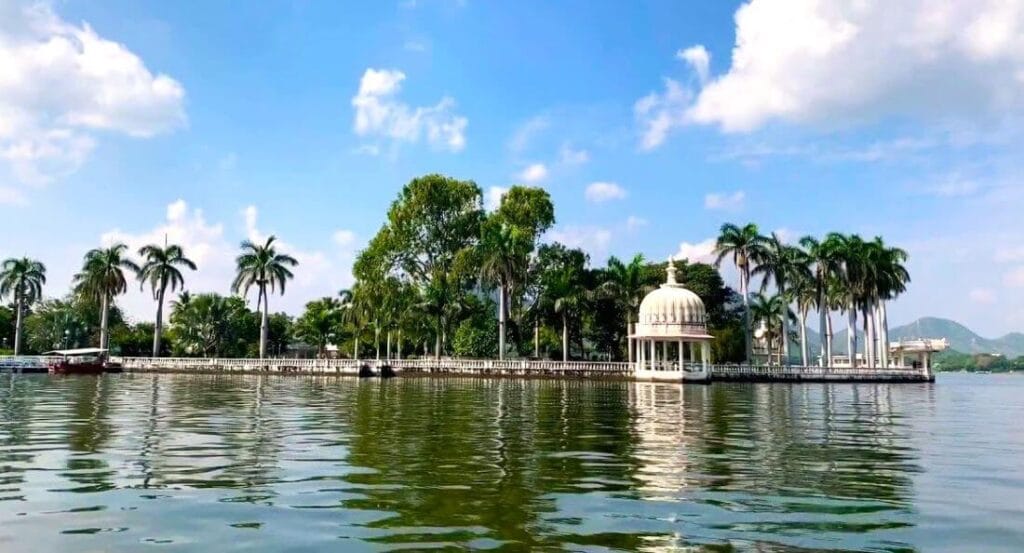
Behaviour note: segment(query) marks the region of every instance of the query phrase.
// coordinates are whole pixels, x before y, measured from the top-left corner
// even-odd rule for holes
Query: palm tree
[[[751,223],[741,227],[727,222],[722,226],[713,251],[717,256],[715,267],[720,266],[723,259],[727,256],[731,257],[740,274],[740,293],[743,300],[745,324],[745,353],[748,363],[752,358],[752,329],[750,307],[750,296],[749,285],[754,263],[760,256],[765,247],[766,239],[760,234],[757,226]]]
[[[828,287],[831,280],[842,274],[843,268],[841,253],[842,237],[835,233],[831,233],[822,241],[808,235],[800,239],[800,244],[804,249],[813,267],[813,280],[815,297],[813,306],[818,310],[819,320],[819,332],[821,339],[820,357],[822,366],[831,366],[832,350],[832,336],[828,319],[829,309]]]
[[[806,265],[801,262],[802,252],[798,249],[784,244],[777,234],[773,233],[766,242],[764,248],[756,254],[755,260],[758,264],[752,274],[759,274],[763,276],[761,287],[762,293],[773,281],[783,305],[780,309],[789,311],[789,287],[800,279],[805,277]],[[782,331],[780,358],[782,365],[789,365],[789,318],[780,311]]]
[[[797,305],[800,327],[799,331],[801,351],[802,366],[808,367],[810,355],[807,338],[807,319],[809,310],[817,304],[818,298],[818,293],[816,280],[811,275],[808,269],[797,273],[805,278],[798,278],[792,287],[792,295]],[[810,259],[806,254],[802,254],[801,262],[810,263]],[[824,333],[822,333],[822,339],[824,339]],[[824,349],[822,355],[824,356]]]
[[[141,268],[125,256],[128,246],[122,243],[118,243],[106,249],[99,248],[91,250],[84,255],[83,269],[74,276],[74,286],[78,293],[96,300],[100,303],[101,315],[100,338],[99,348],[107,348],[109,339],[108,319],[110,305],[115,297],[127,291],[127,280],[123,271],[127,270],[137,275]]]
[[[23,319],[25,308],[41,298],[42,285],[46,283],[46,267],[40,262],[26,257],[19,259],[12,258],[4,261],[0,267],[0,297],[11,297],[16,307],[16,319],[14,343],[14,354],[19,356],[21,348]]]
[[[506,334],[509,293],[518,277],[523,271],[520,261],[525,258],[523,252],[526,245],[517,227],[490,220],[483,227],[479,247],[480,257],[480,279],[483,284],[496,286],[499,296],[498,319],[499,359],[504,359],[506,350]]]
[[[880,279],[878,288],[879,292],[878,315],[882,346],[881,353],[883,366],[889,366],[889,333],[886,303],[905,291],[907,285],[910,281],[910,275],[904,264],[907,258],[907,252],[899,248],[888,248],[881,244],[881,238],[876,238],[882,250],[880,258],[881,266],[878,272]]]
[[[342,321],[341,314],[341,302],[333,297],[326,297],[306,303],[305,311],[296,322],[296,336],[308,343],[316,345],[318,358],[323,358],[328,344],[335,343],[339,336],[339,332]]]
[[[582,282],[580,274],[571,266],[565,266],[556,272],[546,288],[545,292],[553,312],[560,315],[562,324],[563,362],[568,361],[569,353],[569,317],[578,312],[585,302],[587,291]]]
[[[763,339],[765,340],[767,355],[767,363],[771,363],[773,343],[779,342],[781,352],[781,344],[788,341],[787,323],[795,319],[794,315],[781,294],[769,296],[762,293],[758,293],[753,296],[753,300],[751,308],[752,320],[758,324],[763,325],[764,331]]]
[[[246,294],[254,285],[258,290],[257,309],[261,310],[260,343],[259,349],[260,359],[265,358],[269,327],[268,318],[269,314],[268,303],[268,294],[278,290],[284,295],[286,282],[294,276],[290,269],[298,265],[298,261],[289,255],[278,253],[274,244],[276,237],[271,235],[261,246],[248,240],[241,242],[242,253],[236,258],[237,275],[232,285],[233,292]]]
[[[636,254],[628,264],[624,263],[614,256],[609,258],[606,271],[607,279],[602,285],[602,289],[613,296],[619,302],[626,314],[626,331],[628,346],[628,360],[632,361],[634,356],[633,341],[628,339],[634,313],[638,312],[639,305],[643,298],[652,288],[645,280],[645,260],[642,254]]]
[[[152,244],[140,248],[139,253],[145,260],[139,271],[140,288],[144,288],[148,282],[154,297],[158,304],[154,329],[152,357],[159,357],[160,352],[163,322],[163,309],[166,292],[169,286],[171,293],[184,286],[184,279],[180,267],[184,267],[194,271],[197,269],[196,264],[185,256],[182,247],[173,244],[162,248]]]
[[[865,242],[857,235],[844,236],[836,235],[838,255],[842,262],[842,269],[841,276],[837,281],[838,292],[842,299],[843,307],[847,314],[848,319],[847,334],[847,351],[848,361],[851,367],[856,364],[857,340],[856,322],[858,306],[863,296],[866,260],[865,251]]]

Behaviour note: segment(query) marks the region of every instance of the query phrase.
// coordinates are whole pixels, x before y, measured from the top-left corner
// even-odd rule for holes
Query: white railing
[[[26,356],[0,355],[0,370],[6,370],[32,368],[43,368],[48,367],[52,364],[60,361],[62,358],[58,356]]]
[[[376,370],[386,365],[396,372],[523,376],[611,376],[628,377],[634,375],[634,364],[625,362],[582,361],[466,359],[462,358],[366,359],[273,359],[223,358],[154,358],[125,357],[116,359],[128,370],[151,371],[216,372],[266,372],[283,373],[294,372],[313,373],[358,374],[363,366]],[[711,377],[727,380],[886,380],[927,380],[931,378],[930,370],[916,368],[892,367],[885,368],[753,365],[710,365]],[[684,371],[702,372],[702,364],[684,364]],[[676,371],[676,365],[662,367]]]

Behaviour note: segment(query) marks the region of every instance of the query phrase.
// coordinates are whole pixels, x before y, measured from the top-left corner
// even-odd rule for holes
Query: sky
[[[753,223],[788,240],[835,231],[882,238],[908,250],[912,284],[888,311],[894,326],[926,315],[952,318],[989,337],[1024,329],[1024,26],[1024,0],[775,0],[678,2],[415,0],[367,2],[167,2],[134,0],[25,2],[0,0],[0,257],[31,255],[48,265],[47,296],[63,296],[87,249],[112,244],[180,243],[200,269],[186,278],[190,291],[228,293],[239,241],[275,235],[301,263],[284,297],[271,297],[271,309],[298,313],[304,303],[350,284],[352,259],[378,229],[402,185],[432,171],[477,182],[490,206],[513,184],[543,186],[553,197],[558,222],[544,239],[584,248],[593,265],[604,265],[609,255],[706,260],[722,222]],[[134,288],[118,301],[134,320],[153,319],[153,297]],[[728,284],[735,285],[735,270],[722,268]]]

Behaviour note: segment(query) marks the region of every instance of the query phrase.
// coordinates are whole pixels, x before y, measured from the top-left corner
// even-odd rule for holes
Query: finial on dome
[[[676,277],[676,273],[677,271],[674,265],[674,260],[673,256],[669,256],[666,270],[667,274],[667,279],[666,284],[673,285],[677,284]]]

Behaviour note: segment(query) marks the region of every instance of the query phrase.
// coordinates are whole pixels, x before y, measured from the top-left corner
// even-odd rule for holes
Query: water
[[[887,551],[1024,551],[1024,377],[943,375],[935,385],[715,384],[707,387],[615,382],[403,378],[386,381],[333,378],[124,374],[98,377],[0,376],[0,552],[198,551],[345,551],[442,548],[502,549],[761,551],[852,550]]]

